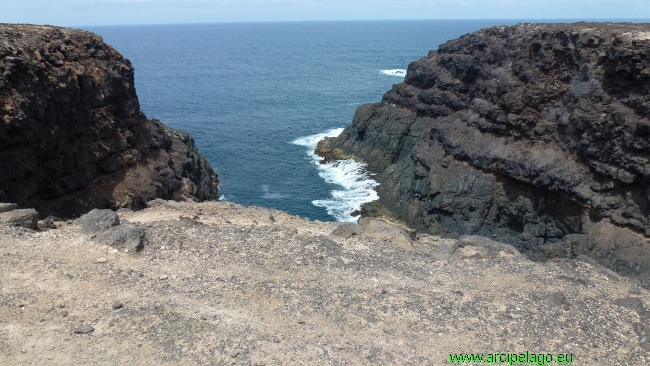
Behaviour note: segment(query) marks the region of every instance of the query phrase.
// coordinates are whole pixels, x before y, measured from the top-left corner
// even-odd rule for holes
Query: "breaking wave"
[[[374,188],[379,184],[371,178],[366,169],[366,165],[350,159],[333,161],[326,164],[320,164],[321,158],[314,152],[319,141],[327,137],[336,137],[342,132],[344,128],[337,128],[325,132],[296,139],[292,143],[296,145],[307,147],[307,153],[318,168],[320,177],[327,182],[339,185],[342,189],[333,190],[329,199],[311,201],[313,205],[325,208],[329,215],[333,216],[338,221],[357,222],[358,218],[351,216],[352,212],[360,209],[362,204],[379,198]]]
[[[380,70],[380,72],[386,75],[392,76],[405,77],[406,75],[407,70],[403,69],[392,69],[390,70]]]

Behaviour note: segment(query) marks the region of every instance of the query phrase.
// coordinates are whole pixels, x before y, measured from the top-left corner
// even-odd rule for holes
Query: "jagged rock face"
[[[70,216],[86,212],[93,208],[143,207],[146,201],[160,197],[168,199],[218,199],[217,176],[203,156],[197,152],[193,139],[187,134],[166,127],[156,120],[148,120],[140,110],[134,84],[134,70],[130,63],[98,36],[88,32],[54,27],[0,24],[0,202],[14,202],[27,207],[36,207],[42,215]]]
[[[378,189],[383,205],[415,228],[435,233],[481,234],[512,244],[521,251],[538,260],[587,254],[609,267],[627,275],[640,275],[650,269],[650,139],[650,25],[577,23],[561,25],[527,24],[485,29],[444,44],[424,58],[410,64],[404,81],[385,94],[382,103],[359,106],[352,124],[341,135],[322,144],[323,149],[354,155],[366,161],[380,183]]]

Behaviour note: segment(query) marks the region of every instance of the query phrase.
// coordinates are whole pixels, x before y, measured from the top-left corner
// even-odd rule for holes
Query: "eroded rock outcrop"
[[[203,156],[199,154],[191,137],[186,133],[173,130],[154,119],[149,120],[140,110],[134,84],[134,70],[130,63],[98,36],[88,32],[55,27],[2,24],[0,28],[0,202],[14,202],[23,207],[35,207],[43,215],[72,216],[86,212],[93,208],[142,208],[147,201],[158,197],[180,200],[212,200],[218,198],[217,176]]]
[[[426,57],[410,64],[404,81],[385,94],[381,103],[360,106],[351,125],[338,137],[321,142],[320,149],[324,155],[349,154],[366,161],[380,183],[378,192],[385,207],[414,228],[431,233],[477,234],[491,237],[510,244],[536,260],[587,255],[622,274],[638,276],[650,270],[650,72],[650,24],[571,24],[526,24],[485,29],[445,43]]]

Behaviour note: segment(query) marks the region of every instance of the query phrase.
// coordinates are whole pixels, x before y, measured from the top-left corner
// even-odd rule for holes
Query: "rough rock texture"
[[[7,224],[17,226],[22,226],[31,229],[36,229],[38,224],[38,219],[39,215],[37,211],[33,209],[18,209],[0,213],[0,224]]]
[[[625,275],[640,276],[650,269],[650,62],[650,24],[605,24],[577,23],[573,24],[524,24],[484,29],[445,43],[426,57],[410,64],[404,81],[385,94],[381,103],[360,106],[351,125],[338,137],[322,141],[318,150],[327,158],[351,155],[366,161],[380,183],[378,188],[381,204],[399,218],[418,230],[433,233],[479,234],[512,244],[522,252],[537,260],[588,255],[600,263]]]
[[[573,365],[650,365],[650,292],[638,288],[636,279],[622,277],[585,257],[537,263],[529,260],[512,247],[483,237],[463,236],[456,241],[420,233],[413,242],[414,252],[406,251],[396,242],[369,236],[344,238],[331,234],[341,224],[313,222],[277,211],[220,202],[186,203],[156,201],[153,207],[138,211],[118,210],[117,220],[107,219],[108,225],[129,222],[145,229],[147,242],[140,254],[127,254],[89,240],[80,219],[54,230],[38,231],[0,225],[0,365],[446,365],[451,353],[532,353],[573,354]]]
[[[0,24],[0,202],[15,202],[22,207],[35,207],[43,215],[70,216],[84,213],[93,208],[143,208],[145,202],[153,198],[213,200],[218,198],[217,176],[203,156],[198,153],[191,137],[186,133],[167,128],[155,119],[149,120],[140,110],[134,86],[134,72],[130,63],[98,36],[82,31],[55,27]]]

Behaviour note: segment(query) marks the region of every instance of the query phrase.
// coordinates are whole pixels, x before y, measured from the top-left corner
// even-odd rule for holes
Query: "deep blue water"
[[[383,94],[402,78],[385,74],[381,70],[406,69],[409,62],[419,59],[446,41],[487,26],[513,24],[517,21],[474,20],[468,21],[438,21],[289,22],[285,23],[250,23],[92,27],[84,28],[100,35],[133,63],[136,75],[136,87],[141,107],[149,118],[157,118],[171,127],[187,131],[195,138],[198,147],[219,174],[221,194],[228,200],[247,205],[272,207],[310,218],[331,221],[335,219],[325,208],[314,205],[313,200],[329,200],[329,207],[347,204],[353,191],[332,201],[332,191],[341,192],[341,186],[324,181],[342,182],[341,172],[329,172],[319,168],[308,154],[309,147],[292,143],[298,138],[317,134],[349,125],[358,104],[380,101]]]

